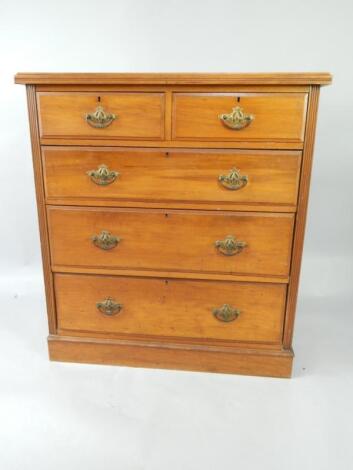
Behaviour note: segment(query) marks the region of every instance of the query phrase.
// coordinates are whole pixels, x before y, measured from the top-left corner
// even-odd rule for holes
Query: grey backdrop
[[[78,1],[20,0],[0,3],[0,139],[1,159],[0,182],[1,219],[0,268],[0,449],[1,470],[38,468],[65,468],[192,469],[234,468],[235,462],[243,469],[264,468],[348,468],[345,460],[353,457],[348,435],[353,433],[346,416],[352,411],[349,398],[352,392],[352,249],[353,148],[352,129],[353,97],[352,34],[353,6],[351,0],[331,1],[190,0]],[[322,88],[295,341],[297,355],[293,381],[175,372],[148,371],[119,368],[49,364],[46,359],[44,298],[28,124],[24,86],[13,85],[13,76],[17,71],[70,72],[228,72],[329,71],[334,75],[333,86]]]

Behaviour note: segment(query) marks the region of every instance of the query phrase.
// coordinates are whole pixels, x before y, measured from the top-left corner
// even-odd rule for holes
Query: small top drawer
[[[39,114],[40,131],[41,137],[103,138],[160,140],[164,138],[164,93],[129,92],[103,93],[80,93],[70,92],[66,93],[40,92],[37,95]]]
[[[264,141],[281,142],[285,141],[298,143],[303,142],[307,101],[307,94],[303,93],[175,93],[173,97],[173,138],[179,140],[224,141],[240,141],[259,142]]]

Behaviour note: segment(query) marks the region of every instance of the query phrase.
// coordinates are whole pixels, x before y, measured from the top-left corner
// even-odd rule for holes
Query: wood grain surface
[[[153,279],[126,277],[95,276],[55,274],[55,282],[59,329],[64,330],[106,333],[117,333],[190,338],[216,339],[257,342],[263,341],[275,343],[280,342],[282,334],[286,285],[167,279]],[[216,319],[212,311],[227,303],[241,312],[236,320],[227,323]],[[122,310],[114,316],[105,315],[97,309],[96,303],[111,298],[123,305]]]
[[[237,93],[175,93],[173,103],[173,138],[175,139],[235,141],[285,141],[302,142],[304,137],[305,117],[307,102],[307,94],[301,93]],[[229,114],[237,106],[243,109],[244,113],[252,115],[255,119],[246,127],[239,130],[230,129],[223,124],[219,117],[223,113]]]
[[[48,341],[50,359],[54,361],[119,365],[134,367],[141,367],[179,369],[193,371],[200,371],[252,375],[259,375],[272,377],[287,378],[291,376],[293,357],[293,350],[273,351],[266,351],[253,349],[214,347],[207,345],[202,346],[176,345],[170,342],[166,344],[154,341],[104,340],[93,338],[80,338],[50,335]]]
[[[279,85],[283,86],[288,85],[327,85],[331,83],[332,77],[330,73],[326,72],[286,73],[27,73],[17,73],[15,77],[15,82],[25,84],[76,84],[80,85],[91,84],[95,85],[104,84],[115,84],[140,85],[157,84],[208,85],[212,84],[219,85],[241,84],[246,85]]]
[[[142,139],[164,139],[164,93],[146,93],[142,92],[122,93],[97,93],[37,93],[40,124],[40,132],[42,137],[49,137],[58,136],[63,137],[116,138],[123,139],[127,138]],[[98,106],[102,106],[105,111],[116,115],[116,119],[106,128],[93,128],[85,120],[86,113],[93,113]]]
[[[49,206],[48,213],[52,260],[53,265],[92,267],[131,268],[143,270],[148,269],[206,272],[287,276],[289,271],[294,216],[290,214],[274,214],[218,212],[176,211],[125,209],[106,209],[57,207]],[[224,256],[215,246],[216,240],[222,240],[229,234],[248,244],[241,252],[233,256]],[[103,250],[92,244],[92,237],[103,231],[107,231],[121,239],[117,246],[110,250]]]
[[[86,200],[87,205],[95,205],[101,201],[106,204],[118,206],[125,201],[140,203],[167,203],[178,206],[188,202],[189,207],[195,204],[211,204],[222,209],[235,208],[240,204],[281,206],[296,206],[301,157],[301,152],[285,151],[242,151],[180,150],[168,149],[164,151],[159,149],[124,149],[45,147],[43,151],[43,162],[46,193],[46,198],[49,203],[53,200],[77,205],[77,199]],[[248,176],[248,183],[239,190],[228,190],[219,181],[219,175],[228,175],[232,168],[237,168],[242,174]],[[106,186],[96,185],[87,174],[91,170],[95,170],[105,164],[109,169],[119,172],[118,178],[112,183]]]

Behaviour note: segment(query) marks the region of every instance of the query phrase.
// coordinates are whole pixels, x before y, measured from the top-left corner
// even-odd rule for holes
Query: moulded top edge
[[[315,72],[309,73],[304,73],[197,73],[17,73],[15,76],[15,83],[33,85],[39,84],[56,85],[121,85],[125,84],[130,85],[184,85],[284,85],[329,85],[332,81],[332,74],[325,72]]]

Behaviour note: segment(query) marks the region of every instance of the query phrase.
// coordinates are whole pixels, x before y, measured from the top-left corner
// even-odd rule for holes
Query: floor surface
[[[296,324],[294,376],[291,380],[103,366],[50,363],[47,358],[46,339],[47,332],[41,276],[24,276],[21,278],[7,278],[0,281],[1,315],[0,346],[0,470],[7,470],[99,470],[214,470],[219,469],[260,470],[347,470],[353,467],[353,364],[352,347],[353,317],[346,301],[304,297],[300,299]]]

